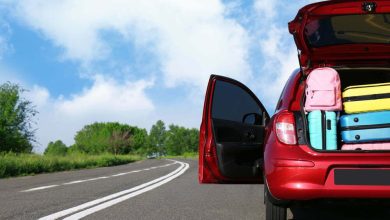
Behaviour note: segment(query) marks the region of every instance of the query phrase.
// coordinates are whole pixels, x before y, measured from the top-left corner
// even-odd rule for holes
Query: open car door
[[[249,90],[246,86],[235,80],[223,76],[211,75],[209,81],[205,98],[199,141],[199,170],[198,174],[200,183],[262,183],[263,146],[265,134],[265,126],[269,120],[269,116],[265,109],[253,92]]]

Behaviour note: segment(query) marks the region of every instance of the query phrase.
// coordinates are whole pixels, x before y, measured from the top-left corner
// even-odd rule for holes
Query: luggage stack
[[[306,82],[306,94],[305,111],[308,112],[309,136],[312,148],[313,147],[320,150],[337,150],[337,121],[336,112],[341,111],[342,110],[341,87],[340,79],[336,70],[326,67],[324,68],[318,68],[313,70],[309,75]]]
[[[306,99],[304,109],[307,114],[310,142],[312,147],[319,150],[338,150],[341,142],[341,150],[390,150],[390,83],[386,83],[348,86],[341,94],[341,84],[339,76],[336,70],[327,67],[314,69],[309,75],[306,82]],[[339,128],[340,133],[336,133]]]
[[[340,117],[341,138],[343,143],[341,150],[390,150],[390,83],[383,83],[379,84],[360,85],[347,87],[342,93],[345,114]]]

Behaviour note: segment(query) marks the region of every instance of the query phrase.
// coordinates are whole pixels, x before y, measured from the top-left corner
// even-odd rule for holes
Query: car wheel
[[[270,201],[270,197],[269,192],[266,186],[264,186],[265,188],[265,197],[266,215],[266,220],[286,220],[287,218],[287,208],[283,206],[274,204]]]

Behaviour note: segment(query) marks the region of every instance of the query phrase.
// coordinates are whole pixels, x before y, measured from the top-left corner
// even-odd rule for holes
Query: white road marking
[[[115,199],[109,201],[85,210],[72,215],[64,219],[65,220],[73,220],[80,219],[94,213],[124,201],[141,194],[156,188],[176,178],[181,175],[190,167],[187,163],[184,168],[174,175],[161,181],[149,186],[142,189]]]
[[[100,177],[92,178],[90,179],[78,180],[65,183],[61,184],[62,185],[70,185],[78,183],[86,182],[91,181],[102,179],[106,179],[110,177],[108,176],[102,176]]]
[[[120,176],[128,174],[129,173],[119,173],[111,176],[115,177]]]
[[[22,192],[28,192],[40,190],[45,189],[51,188],[59,186],[60,185],[49,185],[47,186],[43,186],[29,189],[21,191]]]
[[[180,164],[179,168],[168,174],[148,182],[129,189],[112,194],[80,205],[45,216],[39,219],[42,220],[56,219],[72,214],[74,214],[65,219],[78,219],[86,216],[93,213],[111,206],[128,199],[158,187],[180,176],[189,168],[189,164],[182,162],[176,161],[174,162]],[[75,213],[79,211],[82,212]]]
[[[81,183],[98,180],[121,176],[133,173],[135,173],[143,171],[148,171],[154,169],[170,166],[177,163],[175,160],[173,163],[166,164],[164,165],[147,168],[143,169],[126,172],[115,174],[108,176],[104,176],[93,178],[88,179],[78,180],[73,181],[64,183],[57,185],[53,185],[37,187],[21,191],[19,192],[28,192],[46,189],[60,186],[78,184],[76,183]]]

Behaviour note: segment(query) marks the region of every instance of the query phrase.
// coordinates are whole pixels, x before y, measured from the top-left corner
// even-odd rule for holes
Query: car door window
[[[248,92],[241,88],[231,83],[223,81],[216,81],[213,99],[212,114],[212,119],[219,119],[237,122],[242,123],[261,123],[261,120],[258,119],[262,117],[262,112],[258,104],[254,99]]]
[[[242,87],[227,81],[220,80],[215,83],[211,116],[213,124],[215,139],[217,143],[235,142],[236,143],[251,143],[253,144],[261,142],[262,138],[263,123],[262,116],[264,114],[259,104],[256,102],[257,98],[251,92],[246,90]]]

